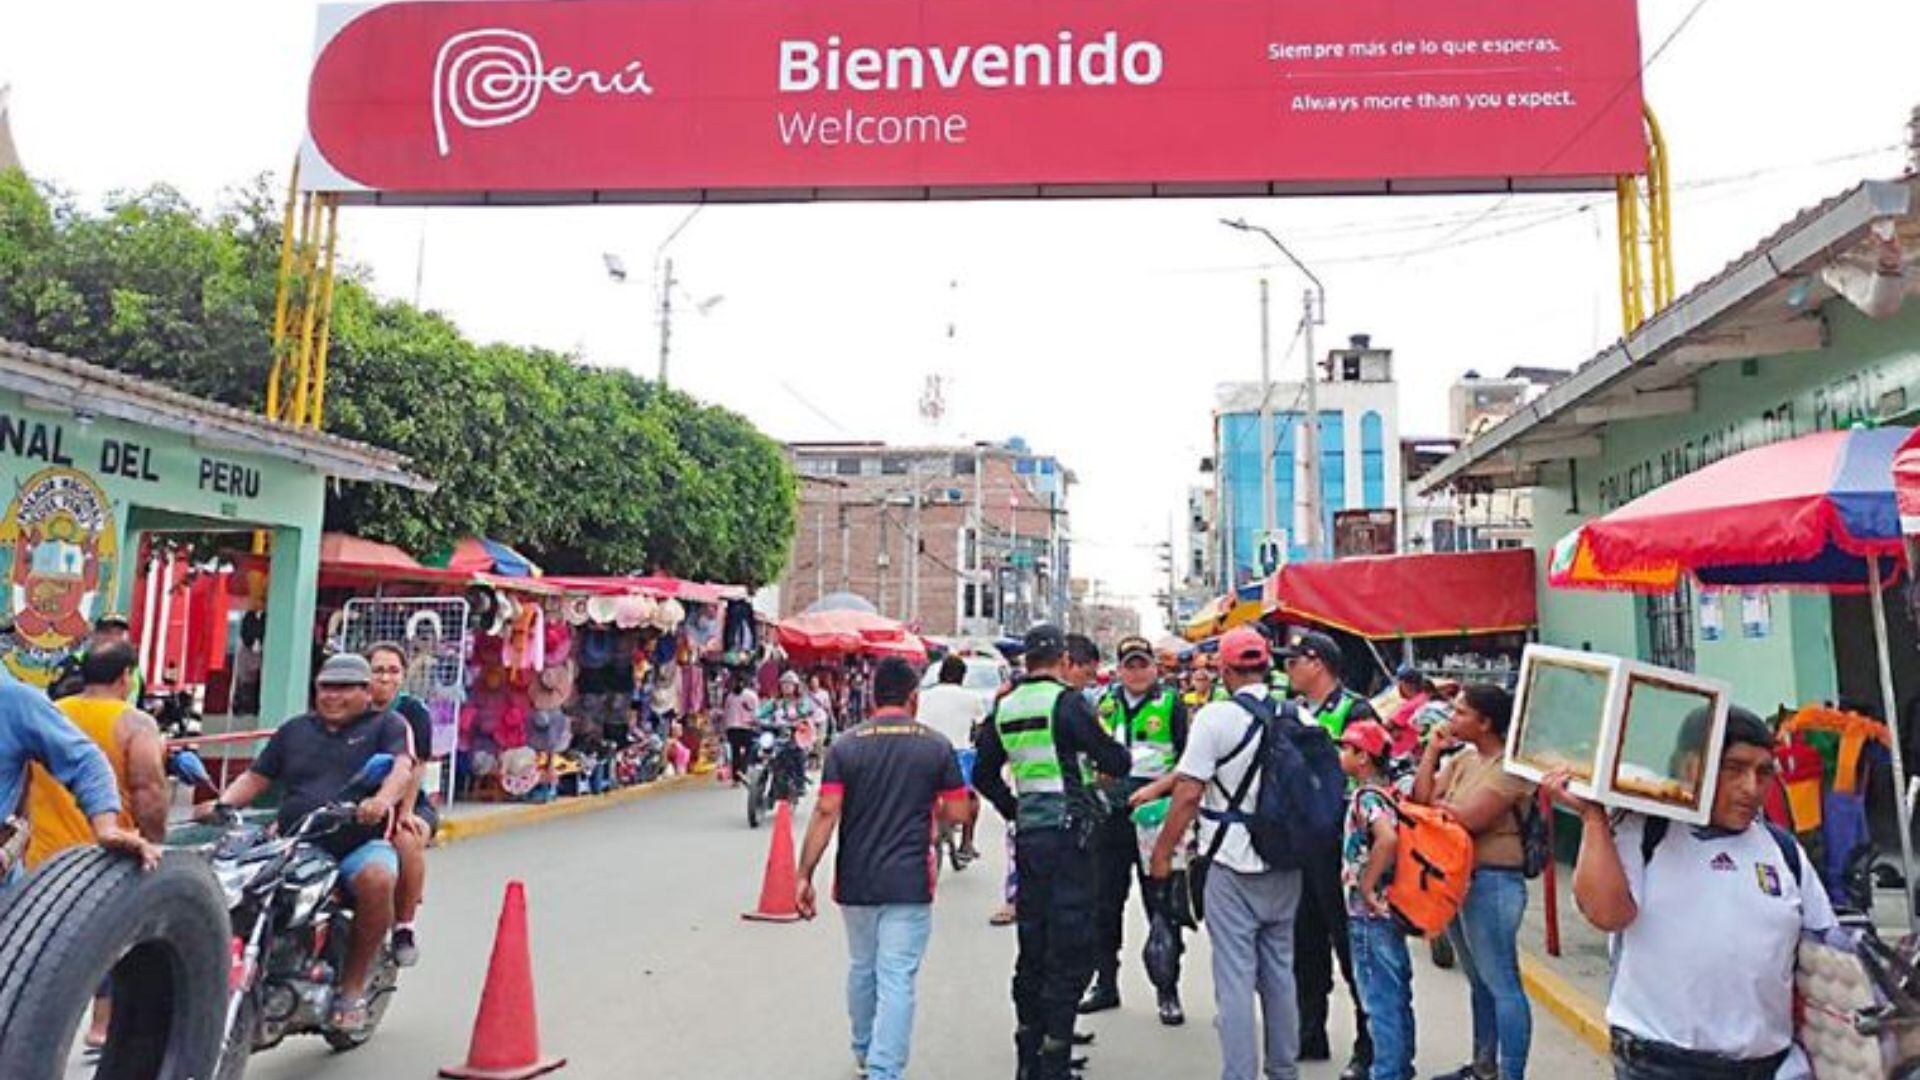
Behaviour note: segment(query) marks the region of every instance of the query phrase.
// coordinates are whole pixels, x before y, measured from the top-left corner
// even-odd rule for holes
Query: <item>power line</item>
[[[1646,74],[1684,32],[1711,0],[1695,0],[1694,4],[1675,27],[1638,68],[1635,74],[1621,83],[1602,107],[1594,112],[1585,123],[1548,158],[1535,172],[1544,172],[1555,164],[1609,114],[1628,90],[1642,82]],[[1515,196],[1510,191],[1492,205],[1488,211],[1452,232],[1437,245],[1442,246],[1479,225],[1488,215],[1510,203]]]

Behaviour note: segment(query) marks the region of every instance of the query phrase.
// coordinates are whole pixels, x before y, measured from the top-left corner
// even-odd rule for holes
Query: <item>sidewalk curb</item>
[[[1605,1058],[1611,1058],[1610,1034],[1603,1007],[1551,969],[1545,962],[1522,949],[1520,960],[1522,982],[1528,995],[1569,1028],[1575,1036]]]
[[[712,781],[709,775],[686,774],[662,778],[646,784],[596,796],[581,796],[559,799],[543,804],[527,805],[470,819],[453,818],[442,823],[436,843],[442,846],[474,839],[500,832],[592,812],[614,808],[670,791]]]

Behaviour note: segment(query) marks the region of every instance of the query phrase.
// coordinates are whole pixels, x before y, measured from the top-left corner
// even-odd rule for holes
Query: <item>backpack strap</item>
[[[1235,791],[1229,793],[1216,775],[1212,783],[1228,799],[1227,810],[1214,812],[1202,811],[1202,816],[1216,823],[1216,830],[1205,857],[1209,863],[1216,858],[1224,842],[1228,828],[1236,821],[1245,824],[1245,818],[1240,809],[1260,771],[1257,758],[1248,767]],[[1216,768],[1236,758],[1257,740],[1273,717],[1269,703],[1262,699],[1235,695],[1231,700],[1248,712],[1252,719],[1235,748],[1216,762]]]
[[[1770,820],[1762,819],[1762,823],[1780,851],[1797,887],[1803,884],[1803,867],[1800,849],[1795,837]],[[1649,865],[1655,850],[1667,834],[1672,823],[1670,819],[1659,817],[1649,817],[1646,822],[1640,844],[1643,866]]]

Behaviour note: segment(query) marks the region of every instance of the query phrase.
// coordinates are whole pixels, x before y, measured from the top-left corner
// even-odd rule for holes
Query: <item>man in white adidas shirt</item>
[[[1541,788],[1581,814],[1584,834],[1572,885],[1579,908],[1593,925],[1614,935],[1615,974],[1607,1006],[1616,1080],[1757,1080],[1810,1075],[1803,1056],[1793,1048],[1792,995],[1797,948],[1802,932],[1823,933],[1837,923],[1812,863],[1793,837],[1760,818],[1765,795],[1775,781],[1772,733],[1757,716],[1737,706],[1730,711],[1710,824],[1703,828],[1629,814],[1610,829],[1606,810],[1567,793],[1567,773],[1550,775]],[[1707,718],[1697,712],[1682,727],[1696,730]],[[1680,745],[1699,745],[1683,735]]]

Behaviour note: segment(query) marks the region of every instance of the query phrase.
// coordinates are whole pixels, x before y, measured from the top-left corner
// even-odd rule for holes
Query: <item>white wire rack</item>
[[[466,694],[466,659],[470,654],[469,605],[463,597],[367,598],[348,600],[327,644],[330,650],[359,652],[383,642],[399,645],[406,653],[405,690],[426,703],[433,719],[432,757],[440,760],[439,767],[430,771],[423,786],[431,793],[438,792],[447,807],[453,804],[459,716]]]

